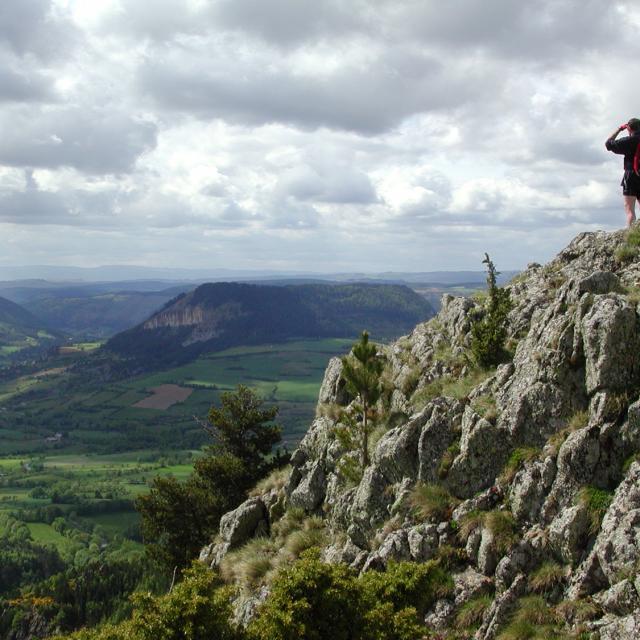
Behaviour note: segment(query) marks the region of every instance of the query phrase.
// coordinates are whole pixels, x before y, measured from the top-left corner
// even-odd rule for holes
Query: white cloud
[[[355,0],[350,5],[332,0],[98,0],[6,0],[0,4],[0,228],[1,262],[114,263],[207,265],[214,255],[218,266],[340,270],[477,268],[486,249],[503,269],[545,259],[580,229],[621,227],[624,219],[619,194],[620,160],[603,151],[604,137],[640,105],[640,88],[630,80],[628,68],[640,12],[631,2],[545,0],[535,5],[502,0]]]

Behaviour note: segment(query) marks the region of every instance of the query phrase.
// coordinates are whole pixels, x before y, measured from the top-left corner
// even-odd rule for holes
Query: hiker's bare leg
[[[635,222],[636,218],[635,213],[636,200],[637,200],[636,196],[627,196],[623,196],[624,200],[624,206],[627,219],[627,226],[631,226]]]

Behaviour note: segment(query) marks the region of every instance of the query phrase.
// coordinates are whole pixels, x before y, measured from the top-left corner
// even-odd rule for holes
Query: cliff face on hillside
[[[356,455],[342,446],[335,432],[351,400],[342,388],[340,359],[330,361],[319,397],[317,417],[291,460],[292,468],[285,487],[257,495],[223,518],[219,540],[203,550],[201,559],[215,568],[229,552],[255,535],[267,533],[286,507],[321,516],[330,534],[322,556],[329,562],[348,563],[359,571],[382,570],[390,560],[424,561],[447,554],[456,559],[452,569],[455,589],[437,602],[425,618],[425,627],[445,634],[460,624],[460,612],[484,597],[477,628],[455,637],[496,638],[521,609],[528,595],[539,594],[557,622],[560,616],[568,631],[595,634],[582,636],[621,640],[640,637],[640,342],[640,263],[627,243],[625,232],[581,234],[547,266],[532,264],[508,286],[513,304],[508,331],[513,360],[487,373],[477,370],[468,359],[473,312],[481,308],[480,301],[445,296],[439,315],[383,349],[387,359],[385,398],[378,409],[385,417],[372,438],[372,461],[360,478],[346,477],[344,461]],[[238,601],[239,617],[252,616],[266,590]]]
[[[187,294],[180,295],[140,325],[115,336],[105,345],[107,350],[148,365],[163,365],[189,361],[202,353],[224,349],[233,346],[277,342],[295,338],[354,337],[366,326],[374,335],[396,336],[414,326],[416,322],[434,316],[433,308],[425,299],[406,286],[357,284],[341,285],[296,285],[274,286],[233,283],[204,284]]]

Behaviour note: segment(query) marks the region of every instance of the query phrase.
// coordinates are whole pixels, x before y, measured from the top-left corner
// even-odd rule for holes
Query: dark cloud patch
[[[55,92],[51,80],[36,70],[25,71],[21,69],[12,68],[11,61],[0,57],[0,102],[42,102],[56,100]]]
[[[535,3],[515,2],[508,0],[452,0],[448,2],[411,0],[401,3],[394,3],[388,17],[400,31],[407,32],[426,42],[435,42],[450,49],[461,51],[477,48],[516,58],[528,58],[534,61],[554,59],[555,63],[564,58],[571,62],[571,57],[586,51],[610,49],[612,38],[620,40],[626,37],[620,23],[622,15],[617,4],[604,0],[587,0],[577,3],[572,0],[543,0]]]
[[[213,5],[211,14],[216,24],[221,27],[253,34],[273,44],[286,46],[295,45],[329,37],[333,39],[358,28],[361,17],[358,11],[357,3],[352,4],[330,0],[220,0]]]
[[[92,174],[126,173],[132,170],[138,157],[156,147],[157,131],[155,124],[109,109],[95,106],[90,108],[72,107],[43,108],[36,112],[22,107],[4,110],[0,115],[0,134],[2,141],[0,148],[0,163],[11,166],[46,168],[72,167],[80,171]]]
[[[68,14],[50,0],[1,0],[0,5],[0,42],[21,57],[31,53],[47,62],[53,58],[60,58],[66,56],[81,40],[81,35],[79,31],[73,24]]]
[[[184,58],[180,55],[163,59],[156,57],[147,61],[139,70],[139,83],[142,90],[153,97],[158,106],[184,112],[190,112],[207,119],[216,118],[254,126],[277,122],[309,129],[324,127],[354,131],[367,135],[372,135],[391,129],[413,114],[421,112],[455,108],[472,100],[479,100],[488,88],[481,69],[476,69],[474,75],[466,75],[465,70],[453,65],[447,68],[437,57],[418,52],[396,50],[392,55],[373,58],[364,65],[346,63],[330,73],[298,73],[288,66],[285,58],[277,58],[267,65],[259,55],[245,60],[232,58],[229,51],[212,52],[206,66],[194,55]]]
[[[302,201],[313,201],[329,203],[348,203],[369,204],[377,201],[377,196],[374,188],[369,178],[365,173],[354,168],[338,164],[331,166],[311,166],[302,164],[283,173],[279,179],[276,191],[284,195],[288,195]]]

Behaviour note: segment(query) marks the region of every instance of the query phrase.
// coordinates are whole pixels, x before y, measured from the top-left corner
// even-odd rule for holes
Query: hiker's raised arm
[[[605,143],[606,148],[610,150],[610,146],[615,140],[618,135],[623,131],[627,129],[628,125],[626,123],[622,125],[621,125],[614,131],[612,133],[607,139]]]

